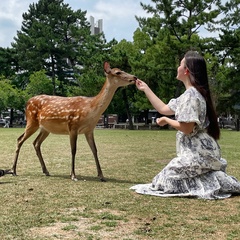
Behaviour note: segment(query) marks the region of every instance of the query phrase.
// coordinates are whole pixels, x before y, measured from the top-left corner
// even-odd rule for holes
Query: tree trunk
[[[239,124],[239,118],[237,120],[236,129],[238,132],[240,127]]]
[[[130,130],[134,130],[133,122],[132,119],[132,115],[130,111],[128,100],[127,93],[126,94],[126,89],[122,89],[122,93],[123,99],[125,106],[127,115],[129,122],[129,128]]]
[[[55,72],[54,67],[55,69],[55,64],[53,56],[51,54],[51,75],[53,87],[53,95],[56,95],[56,82],[55,79],[56,81],[55,76]]]
[[[10,111],[10,117],[9,121],[10,121],[9,123],[9,127],[13,127],[13,120],[14,116],[13,112],[13,108],[11,108]]]
[[[147,109],[145,110],[144,111],[145,125],[148,125],[149,124],[148,120],[148,116],[149,110]]]

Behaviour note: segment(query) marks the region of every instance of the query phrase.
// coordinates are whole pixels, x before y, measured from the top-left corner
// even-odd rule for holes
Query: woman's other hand
[[[160,117],[162,118],[158,118],[157,117],[156,122],[159,126],[166,126],[164,125],[168,124],[167,119],[167,117]]]

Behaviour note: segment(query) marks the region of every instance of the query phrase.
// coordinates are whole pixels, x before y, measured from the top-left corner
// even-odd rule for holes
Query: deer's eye
[[[116,75],[121,75],[121,72],[116,72]]]

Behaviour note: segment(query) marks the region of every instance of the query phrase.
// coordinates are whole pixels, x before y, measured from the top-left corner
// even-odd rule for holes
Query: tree
[[[0,113],[1,111],[10,109],[11,110],[10,115],[10,126],[12,126],[13,116],[13,109],[16,109],[23,110],[22,106],[24,106],[25,98],[24,93],[20,91],[16,88],[11,85],[11,81],[5,78],[6,77],[1,77],[0,80]]]
[[[146,12],[152,15],[148,17],[136,17],[139,23],[139,27],[134,34],[134,43],[141,55],[131,66],[139,78],[146,80],[150,87],[166,102],[174,96],[177,97],[182,93],[183,87],[181,83],[176,83],[176,73],[177,67],[184,54],[187,50],[192,49],[202,52],[206,52],[206,46],[213,40],[211,39],[204,40],[198,36],[200,28],[205,26],[210,30],[211,26],[214,25],[217,18],[220,12],[218,8],[214,8],[221,2],[217,0],[208,0],[202,1],[194,0],[190,1],[186,0],[177,1],[173,0],[152,0],[153,5],[140,3],[141,5]],[[137,98],[136,105],[140,106],[142,110],[148,110],[150,106],[145,99],[141,97],[142,93],[137,93],[136,100]]]
[[[161,29],[165,29],[181,43],[191,40],[192,36],[199,33],[199,29],[205,25],[206,25],[209,30],[215,23],[216,19],[220,13],[219,9],[215,7],[222,2],[219,0],[206,0],[202,1],[196,0],[180,0],[182,1],[175,0],[152,0],[153,3],[155,3],[155,7],[151,5],[140,3],[144,10],[153,15],[153,17],[145,18],[140,17],[136,17],[139,23],[141,28],[147,32],[153,41],[157,38],[159,33]]]
[[[0,67],[1,65],[0,71],[0,75],[2,75],[8,78],[14,76],[16,71],[18,71],[18,65],[17,61],[15,57],[15,54],[14,49],[10,48],[4,48],[0,47]]]
[[[239,77],[240,69],[240,22],[239,15],[240,11],[239,6],[239,0],[226,1],[226,2],[220,6],[221,11],[223,12],[224,18],[219,20],[219,25],[214,29],[220,31],[219,38],[216,42],[215,51],[219,58],[224,69],[225,70],[221,72],[223,76],[221,84],[222,83],[223,94],[220,95],[220,99],[219,110],[222,112],[234,114],[235,113],[239,116],[240,96],[240,91],[239,93],[240,85]]]
[[[116,45],[118,41],[113,40],[108,43],[107,44],[105,38],[100,38],[97,34],[92,36],[88,36],[83,46],[85,50],[85,54],[79,54],[76,59],[81,65],[76,66],[76,74],[75,76],[77,84],[72,86],[68,88],[69,92],[68,94],[72,96],[73,95],[95,96],[99,92],[102,87],[105,80],[103,66],[105,61],[110,60],[112,66],[111,60],[109,57],[112,46]]]
[[[53,86],[50,78],[45,74],[45,70],[41,70],[39,71],[34,73],[30,75],[29,82],[25,90],[28,96],[31,97],[36,95],[45,94],[51,95],[53,92]]]
[[[134,95],[136,91],[136,90],[135,86],[127,86],[129,87],[122,88],[117,91],[109,108],[109,109],[114,108],[123,119],[121,120],[124,121],[129,120],[129,129],[134,129],[133,124],[132,118],[133,114],[137,111],[134,105],[135,100]],[[131,62],[135,59],[136,59],[138,54],[133,44],[134,43],[129,42],[125,40],[122,40],[116,45],[112,47],[111,52],[111,61],[113,65],[129,73],[130,73],[134,74],[131,66]]]
[[[17,37],[14,38],[15,42],[13,46],[16,51],[20,66],[22,70],[30,75],[31,73],[45,69],[48,76],[51,77],[53,86],[54,94],[66,95],[66,90],[65,85],[69,83],[73,69],[77,64],[80,65],[82,64],[76,61],[79,54],[85,56],[84,42],[90,37],[90,25],[86,20],[85,16],[86,12],[81,10],[73,11],[68,4],[64,4],[62,0],[41,0],[37,3],[30,4],[28,12],[23,14],[23,20],[21,30],[17,32]],[[60,81],[60,86],[56,86],[56,79]]]

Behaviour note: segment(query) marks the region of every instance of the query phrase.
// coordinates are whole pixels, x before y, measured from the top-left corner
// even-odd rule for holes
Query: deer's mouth
[[[134,83],[135,83],[137,79],[138,78],[134,76],[134,79],[129,79],[129,82]]]
[[[132,79],[129,79],[128,82],[129,86],[130,85],[136,84],[136,80]]]

